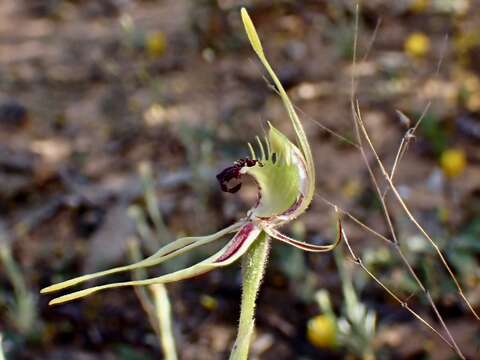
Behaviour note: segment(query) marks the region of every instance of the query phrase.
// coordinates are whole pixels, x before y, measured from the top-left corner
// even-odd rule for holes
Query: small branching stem
[[[383,164],[374,148],[364,124],[361,118],[357,100],[356,106],[352,103],[353,118],[356,136],[360,146],[360,152],[365,164],[381,205],[390,232],[392,236],[392,243],[397,253],[409,272],[425,295],[435,313],[443,328],[450,340],[447,344],[455,350],[458,356],[464,357],[441,315],[427,290],[413,269],[400,247],[385,198],[386,193],[382,194],[380,188],[366,154],[362,136],[365,138],[374,155],[376,161],[379,165],[385,178],[390,188],[395,195],[409,218],[429,241],[439,254],[442,262],[457,286],[460,294],[465,301],[466,299],[457,280],[456,279],[438,247],[416,220],[404,203]],[[404,303],[400,301],[401,305],[405,307],[424,323],[426,324],[425,320],[420,317],[414,312],[407,308]],[[376,282],[380,282],[370,273],[369,274]],[[469,307],[476,317],[477,316],[472,307]],[[382,288],[386,288],[382,283]],[[401,146],[405,144],[402,141]],[[389,291],[390,295],[394,294]],[[398,154],[402,154],[399,150]],[[468,306],[470,304],[467,299]],[[438,335],[439,333],[435,330]]]
[[[420,118],[412,129],[404,137],[396,154],[395,161],[390,174],[386,170],[375,149],[361,117],[358,101],[355,96],[356,90],[355,76],[356,58],[356,52],[358,40],[358,26],[359,8],[357,4],[356,10],[353,64],[353,72],[351,84],[351,97],[350,101],[356,138],[359,146],[359,149],[370,176],[372,182],[379,198],[389,230],[392,236],[392,244],[411,275],[424,293],[448,337],[450,341],[447,341],[443,336],[403,302],[371,273],[354,254],[350,246],[349,249],[354,259],[362,268],[373,279],[398,301],[418,319],[432,330],[444,340],[457,354],[461,359],[465,358],[445,323],[430,294],[421,281],[406,258],[400,247],[388,209],[385,199],[387,192],[391,189],[410,219],[430,242],[440,256],[443,263],[456,285],[462,298],[466,299],[457,280],[456,279],[438,247],[418,223],[406,206],[393,183],[393,176],[399,162],[406,151],[410,140],[413,134],[430,107],[430,102],[426,107]],[[382,195],[381,191],[365,152],[364,139],[366,140],[370,149],[373,153],[376,161],[380,167],[384,176],[387,181],[388,187]],[[478,317],[468,301],[466,301],[473,313]]]
[[[480,321],[480,317],[466,297],[460,284],[456,278],[444,255],[438,246],[430,236],[419,223],[413,215],[396,188],[392,180],[379,157],[367,131],[359,112],[359,107],[357,102],[355,113],[355,122],[360,128],[379,166],[395,197],[407,216],[425,238],[426,238],[437,253],[442,263],[446,269],[455,285],[459,294],[464,301],[468,308],[475,317],[476,319]]]
[[[349,241],[344,229],[342,229],[342,236],[347,246],[349,252],[355,264],[361,267],[364,272],[365,272],[381,287],[393,298],[403,307],[408,311],[416,318],[444,341],[450,348],[457,352],[458,356],[463,359],[466,359],[459,349],[448,340],[428,322],[424,319],[411,308],[406,301],[403,300],[391,290],[367,268],[364,264],[362,260],[354,251]]]
[[[257,296],[263,277],[268,257],[270,245],[270,240],[266,233],[262,232],[243,258],[242,264],[243,280],[243,285],[239,323],[237,337],[230,356],[230,360],[247,360],[252,336],[254,331],[255,309]]]

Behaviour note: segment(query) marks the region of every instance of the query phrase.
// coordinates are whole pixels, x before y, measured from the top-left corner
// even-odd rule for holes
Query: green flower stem
[[[265,232],[262,232],[243,258],[242,266],[243,276],[243,290],[241,304],[240,317],[237,337],[230,356],[230,360],[243,360],[247,359],[252,335],[254,330],[254,320],[256,300],[261,283],[268,258],[270,243],[270,239]]]

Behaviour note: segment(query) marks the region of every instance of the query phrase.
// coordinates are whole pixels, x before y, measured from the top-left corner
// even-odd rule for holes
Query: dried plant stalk
[[[420,225],[408,208],[401,197],[393,182],[393,177],[398,164],[401,158],[406,151],[408,143],[419,125],[422,118],[428,110],[430,104],[428,104],[421,117],[413,128],[408,131],[402,140],[396,155],[393,167],[390,173],[387,172],[373,145],[360,113],[358,100],[355,95],[356,86],[355,81],[355,71],[358,31],[358,24],[359,8],[357,4],[356,11],[353,66],[353,70],[351,92],[351,102],[352,116],[356,137],[361,155],[369,173],[371,180],[381,204],[384,215],[390,232],[392,237],[390,241],[395,250],[408,271],[424,294],[447,335],[448,340],[419,315],[408,307],[407,303],[403,301],[387,287],[371,272],[363,264],[360,258],[354,253],[352,248],[344,231],[342,234],[344,239],[355,262],[360,265],[365,272],[386,291],[419,320],[435,333],[456,352],[459,357],[463,359],[465,358],[448,328],[443,318],[435,304],[429,292],[423,284],[411,265],[400,247],[386,201],[385,200],[388,190],[392,191],[410,220],[429,241],[439,255],[442,262],[456,285],[460,295],[464,299],[472,313],[478,318],[473,308],[464,295],[459,283],[454,275],[447,262],[437,245]],[[376,161],[382,172],[389,186],[383,194],[378,183],[365,151],[364,140],[365,139],[369,148],[373,153]]]

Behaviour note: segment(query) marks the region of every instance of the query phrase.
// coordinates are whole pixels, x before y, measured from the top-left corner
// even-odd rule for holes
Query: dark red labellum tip
[[[245,166],[250,167],[255,166],[258,160],[244,159],[240,159],[235,161],[233,166],[228,167],[215,176],[216,177],[220,185],[222,191],[231,193],[235,193],[240,190],[242,184],[240,183],[230,188],[226,185],[233,179],[239,179],[241,176],[240,170]]]

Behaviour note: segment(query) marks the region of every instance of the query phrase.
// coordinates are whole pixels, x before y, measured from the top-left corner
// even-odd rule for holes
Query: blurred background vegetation
[[[263,77],[245,37],[239,15],[240,6],[247,6],[282,81],[301,111],[316,161],[319,192],[378,231],[388,236],[386,224],[358,151],[318,126],[317,122],[353,140],[349,99],[354,30],[353,1],[175,0],[3,0],[0,4],[0,339],[6,359],[158,359],[164,356],[155,329],[133,290],[120,289],[57,307],[47,307],[48,296],[39,296],[38,289],[58,280],[129,261],[128,245],[137,242],[146,256],[162,243],[182,234],[206,234],[241,217],[255,199],[255,186],[244,186],[237,196],[221,193],[214,175],[235,159],[247,156],[245,143],[264,130],[267,119],[288,133],[286,114]],[[362,2],[359,33],[358,94],[366,124],[384,162],[390,167],[409,120],[396,113],[397,108],[414,122],[431,100],[431,106],[396,173],[397,186],[417,217],[442,248],[475,308],[480,307],[480,1],[476,0],[375,0]],[[256,336],[251,359],[454,359],[451,351],[357,267],[341,249],[333,254],[306,254],[275,242],[258,305]],[[172,329],[180,359],[226,359],[235,336],[240,297],[240,274],[238,266],[168,286],[173,315]],[[480,357],[480,328],[465,308],[439,259],[396,205],[391,214],[407,257],[428,287],[459,346],[472,359]],[[426,319],[435,319],[431,309],[393,250],[349,222],[344,225],[358,254],[372,271]],[[319,201],[287,231],[298,239],[320,243],[334,236],[331,210]],[[381,18],[374,44],[370,42]]]

